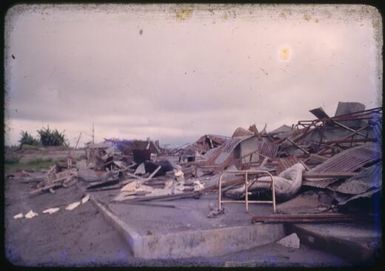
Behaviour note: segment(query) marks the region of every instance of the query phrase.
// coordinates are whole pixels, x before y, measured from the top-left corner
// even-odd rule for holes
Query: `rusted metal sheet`
[[[381,151],[376,144],[372,143],[368,143],[357,147],[351,148],[341,152],[309,171],[309,173],[334,172],[353,172],[358,169],[369,163],[377,161],[381,159]]]
[[[219,164],[225,164],[234,157],[233,153],[235,149],[240,143],[253,137],[256,137],[253,135],[249,136],[243,137],[237,137],[229,139],[226,143],[221,146],[221,152],[215,159],[214,164],[218,165]]]
[[[279,146],[276,144],[269,142],[265,141],[261,141],[263,142],[258,143],[258,149],[259,153],[270,158],[272,158],[276,157],[276,156],[278,149]]]
[[[286,214],[278,214],[263,216],[254,216],[252,219],[252,223],[262,222],[267,223],[283,223],[287,222],[292,223],[310,223],[317,222],[315,223],[346,222],[351,222],[360,218],[351,215],[336,213],[324,213],[322,214],[298,214],[294,215]]]
[[[330,118],[327,114],[323,109],[324,108],[321,107],[317,108],[310,110],[311,113],[319,119],[321,120],[324,119],[328,119]]]
[[[232,152],[234,149],[244,138],[240,137],[236,137],[238,138],[232,138],[227,141],[226,142],[223,147],[223,152],[227,152],[228,153]]]
[[[292,156],[294,157],[279,158],[276,160],[277,164],[277,168],[276,173],[278,174],[285,170],[285,169],[289,168],[295,164],[296,164],[302,161],[296,157]]]

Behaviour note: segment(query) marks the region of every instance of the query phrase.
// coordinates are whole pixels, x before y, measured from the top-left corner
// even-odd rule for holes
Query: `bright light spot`
[[[284,61],[289,61],[291,58],[291,48],[287,46],[284,46],[279,49],[279,60]]]

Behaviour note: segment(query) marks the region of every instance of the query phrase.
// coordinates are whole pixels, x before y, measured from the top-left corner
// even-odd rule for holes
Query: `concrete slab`
[[[289,231],[297,233],[300,238],[301,242],[306,244],[314,248],[324,250],[344,258],[350,262],[357,264],[368,265],[375,264],[380,254],[381,246],[381,228],[376,227],[372,224],[335,223],[337,224],[294,224],[289,227]]]
[[[90,199],[128,242],[135,257],[147,259],[172,259],[196,257],[213,257],[241,251],[274,242],[282,238],[285,234],[283,224],[251,224],[251,216],[258,214],[272,214],[272,206],[260,205],[250,205],[250,212],[246,213],[244,204],[225,204],[225,214],[214,218],[207,218],[210,203],[215,202],[215,194],[203,196],[199,199],[187,199],[165,202],[157,202],[162,204],[175,205],[175,208],[137,205],[120,203],[108,203],[108,196],[94,193]]]

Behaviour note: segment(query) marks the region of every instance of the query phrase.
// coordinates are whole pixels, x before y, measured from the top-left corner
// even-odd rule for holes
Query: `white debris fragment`
[[[18,213],[20,214],[17,214],[12,218],[16,219],[20,219],[24,217],[23,213]]]
[[[194,191],[199,191],[203,189],[204,189],[204,184],[203,184],[198,180],[197,180],[193,182],[194,186]]]
[[[182,170],[182,167],[178,165],[176,165],[173,171],[174,171],[174,175],[177,182],[180,183],[184,183],[185,179],[184,178],[184,174]]]
[[[300,248],[300,240],[296,233],[293,233],[283,238],[276,242],[279,244],[286,247],[291,248],[296,248],[296,249]]]
[[[136,169],[134,173],[136,175],[142,175],[146,173],[145,168],[145,167],[144,163],[141,163]]]
[[[59,208],[50,208],[43,211],[43,213],[45,213],[52,214],[57,212],[61,209]]]
[[[121,189],[122,192],[136,192],[141,186],[140,182],[138,181],[133,181],[127,184],[123,187]]]
[[[179,170],[175,170],[174,173],[176,177],[180,177],[185,175],[184,174],[183,171]]]
[[[90,195],[88,193],[86,196],[82,198],[81,203],[84,204],[90,199]]]
[[[65,209],[70,211],[78,207],[81,203],[80,201],[76,201],[78,202],[74,202],[68,205]]]
[[[32,210],[30,210],[25,216],[25,218],[30,219],[36,216],[38,216],[38,213],[36,213]]]

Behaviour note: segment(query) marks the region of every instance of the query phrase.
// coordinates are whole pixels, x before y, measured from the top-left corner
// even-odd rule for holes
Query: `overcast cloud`
[[[17,5],[9,11],[6,18],[5,54],[6,104],[6,144],[16,144],[22,129],[34,133],[43,126],[64,130],[71,143],[83,132],[81,143],[91,140],[91,128],[94,121],[96,142],[110,137],[132,139],[160,139],[161,144],[181,144],[194,141],[201,135],[210,133],[230,136],[237,126],[246,127],[254,123],[261,130],[266,122],[268,131],[285,124],[290,125],[301,119],[312,119],[309,109],[322,106],[330,115],[334,115],[338,101],[356,101],[364,103],[367,108],[382,106],[381,17],[375,8],[367,6],[285,6],[167,5],[111,5],[91,6],[69,5]]]

